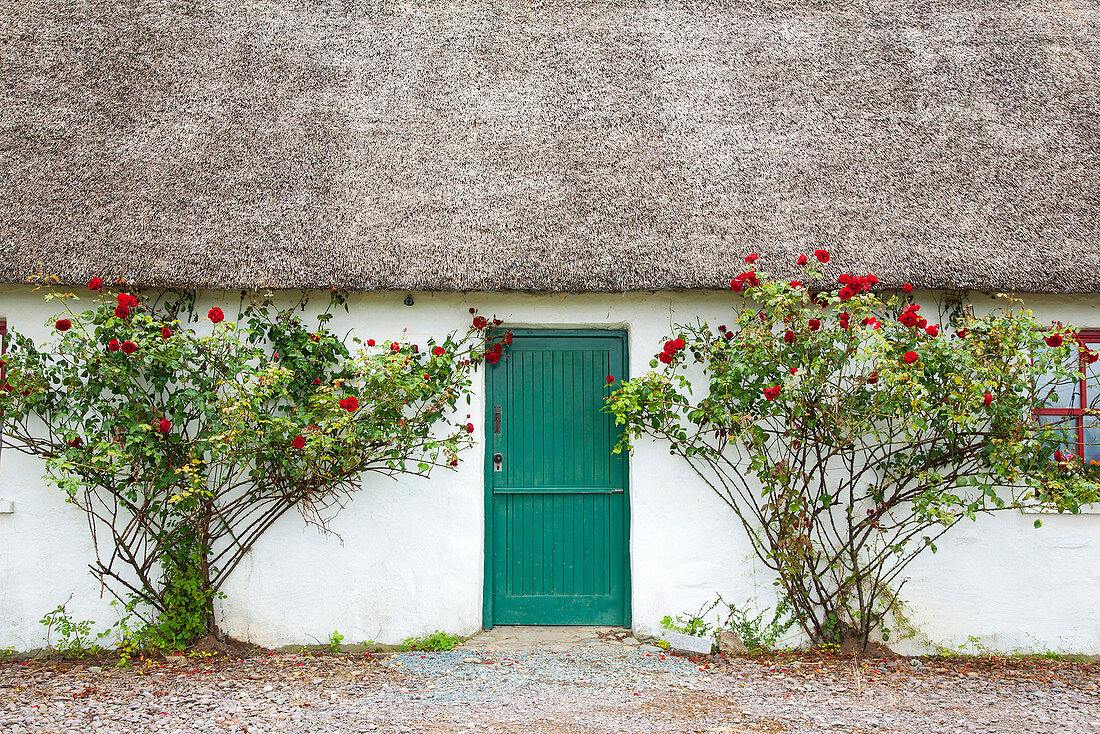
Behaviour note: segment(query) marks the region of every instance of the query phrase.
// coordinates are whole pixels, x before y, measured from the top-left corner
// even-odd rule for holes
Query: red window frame
[[[1079,370],[1086,375],[1079,381],[1078,388],[1079,397],[1077,405],[1058,408],[1045,408],[1035,411],[1037,415],[1074,416],[1076,425],[1076,440],[1072,451],[1083,462],[1085,453],[1084,430],[1084,418],[1089,405],[1089,395],[1086,365],[1082,353],[1079,357]],[[1080,330],[1076,336],[1076,341],[1080,344],[1088,347],[1095,351],[1100,351],[1100,329]]]

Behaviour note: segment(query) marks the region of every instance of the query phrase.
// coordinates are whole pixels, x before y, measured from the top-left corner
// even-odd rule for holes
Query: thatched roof
[[[1100,5],[1094,0],[947,0],[858,2],[781,0],[460,3],[266,0],[29,0],[0,7],[0,281],[21,281],[43,270],[77,282],[94,274],[162,285],[385,288],[404,290],[627,290],[725,286],[753,250],[767,271],[787,266],[799,251],[830,248],[837,271],[875,271],[887,284],[1038,291],[1100,291]]]

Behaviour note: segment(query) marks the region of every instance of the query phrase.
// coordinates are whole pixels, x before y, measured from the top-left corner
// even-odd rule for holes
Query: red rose
[[[876,318],[872,317],[866,317],[861,323],[865,326],[871,326],[876,329],[879,328],[879,323]]]
[[[499,326],[503,323],[501,319],[497,318],[493,318],[492,322],[495,326]]]
[[[684,349],[686,344],[683,338],[678,338],[674,340],[675,349],[679,350]]]
[[[432,349],[432,354],[435,356],[441,356],[445,354],[446,350],[439,346],[437,346]]]
[[[55,326],[56,330],[63,332],[69,330],[71,327],[71,323],[69,319],[60,319],[55,322]]]
[[[390,350],[393,352],[398,352],[400,349],[400,345],[396,342],[392,342],[390,345]]]
[[[125,293],[116,294],[116,304],[125,306],[136,305],[136,299],[129,294]]]
[[[877,372],[872,372],[866,379],[867,384],[875,384],[879,381],[879,376]]]
[[[926,333],[930,336],[935,337],[939,335],[939,324],[932,324],[925,329]]]
[[[486,318],[481,316],[474,317],[473,324],[474,328],[479,329],[483,329],[487,326],[488,322]]]
[[[873,274],[868,274],[864,280],[865,284],[870,285],[875,285],[879,283],[879,279]]]
[[[171,422],[167,419],[161,419],[159,422],[158,429],[161,434],[166,434],[170,431],[171,427]]]
[[[919,359],[919,355],[914,351],[909,351],[904,354],[903,359],[907,364],[911,364],[915,362]]]
[[[367,342],[368,347],[372,347],[376,345],[376,343],[374,339],[368,339]]]
[[[663,350],[665,353],[672,354],[677,350],[675,340],[669,340],[664,343]]]
[[[787,343],[793,343],[795,339],[795,335],[793,331],[787,330],[784,335],[784,341]]]
[[[161,328],[161,334],[162,338],[166,339],[170,338],[172,333],[169,327],[166,326]]]
[[[1051,347],[1057,347],[1063,345],[1063,337],[1058,332],[1046,337],[1045,340],[1046,344]]]
[[[816,319],[811,319],[808,321],[808,325],[811,331],[815,331],[820,329],[821,324],[820,320]]]
[[[319,342],[321,337],[317,334],[313,333],[310,334],[310,339],[315,342]]]
[[[313,381],[314,386],[315,385],[319,385],[321,383],[321,379],[320,378],[315,378]]]
[[[814,251],[815,256],[819,262],[824,264],[829,262],[830,256],[827,250],[819,249]]]
[[[758,256],[755,252],[745,257],[745,262],[748,264],[753,264],[758,258]]]
[[[346,397],[339,401],[339,407],[349,412],[353,412],[357,410],[359,406],[357,398],[352,396],[353,397]]]
[[[1085,349],[1082,355],[1083,360],[1087,364],[1092,364],[1100,360],[1100,353],[1098,353],[1089,349]]]
[[[486,361],[490,364],[496,364],[500,361],[501,357],[501,352],[488,352],[485,356]]]
[[[669,352],[663,352],[657,355],[657,359],[666,365],[672,363],[673,357]]]
[[[792,366],[789,370],[789,371],[791,375],[795,375],[797,372],[798,371],[797,368],[793,367]]]
[[[839,293],[839,297],[842,301],[846,301],[853,297],[856,293],[850,288],[846,287],[841,289]]]
[[[477,313],[477,309],[473,307],[472,307],[470,308],[469,309],[469,313],[472,315]]]
[[[993,396],[987,392],[984,396],[983,400],[983,404],[986,408],[990,407],[990,406],[993,401]]]
[[[512,344],[514,339],[512,331],[507,331],[501,341],[505,344],[508,345]]]
[[[123,304],[118,304],[114,311],[114,315],[119,318],[128,318],[130,310],[128,306]]]
[[[292,444],[293,448],[297,449],[301,449],[305,447],[306,443],[305,439],[302,435],[298,435],[292,440]]]
[[[107,348],[108,350],[114,352],[119,351],[120,347],[120,343],[117,339],[113,339],[108,343]]]
[[[418,345],[414,344],[412,346],[412,350],[414,354],[415,354],[419,353],[419,349]]]
[[[83,442],[81,437],[77,436],[67,441],[68,446],[76,448],[81,446]]]
[[[800,288],[803,286],[802,282],[798,281],[791,281],[788,285],[792,288]]]
[[[913,291],[913,287],[911,284],[907,283],[902,286],[902,290],[906,293],[910,293]]]
[[[137,345],[131,341],[128,340],[121,343],[121,351],[127,355],[131,355],[137,351]]]
[[[726,331],[724,337],[728,340],[732,340],[735,334],[731,331]]]
[[[614,383],[615,378],[611,375],[607,375],[606,380],[607,384],[611,384]]]
[[[776,385],[764,389],[764,395],[767,400],[770,401],[774,400],[780,393],[782,389],[780,385]]]
[[[467,423],[466,428],[467,433],[473,433],[474,431],[474,425],[471,423]]]
[[[97,291],[102,289],[103,283],[102,279],[98,277],[94,277],[89,280],[88,285],[88,289],[92,291]]]
[[[838,316],[838,323],[847,331],[850,327],[850,314],[847,312],[841,312]]]
[[[797,265],[804,265],[808,262],[808,258],[806,254],[800,254],[797,260]]]
[[[224,320],[224,314],[222,310],[218,307],[212,307],[208,312],[208,317],[211,322],[216,324]]]

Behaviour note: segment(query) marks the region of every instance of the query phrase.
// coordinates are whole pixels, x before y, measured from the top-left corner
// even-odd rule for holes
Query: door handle
[[[495,453],[493,456],[493,461],[494,471],[497,472],[502,471],[503,457],[502,453]]]

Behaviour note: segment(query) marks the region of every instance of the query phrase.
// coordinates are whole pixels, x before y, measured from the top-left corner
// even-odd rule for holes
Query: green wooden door
[[[600,411],[610,387],[605,378],[625,379],[625,335],[619,332],[519,330],[501,363],[487,367],[487,515],[485,624],[590,625],[629,625],[629,594],[627,467],[625,455],[611,453],[618,437],[612,417]]]

